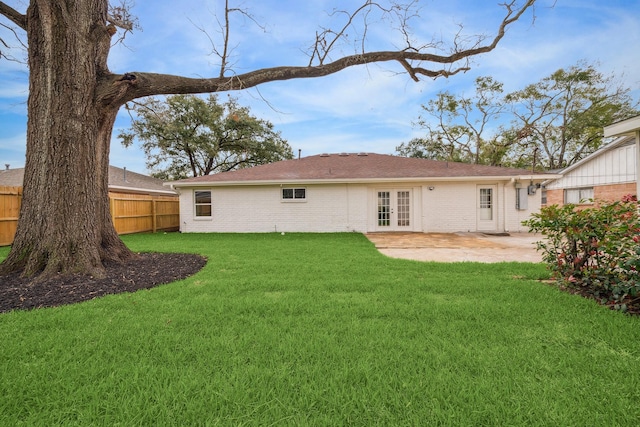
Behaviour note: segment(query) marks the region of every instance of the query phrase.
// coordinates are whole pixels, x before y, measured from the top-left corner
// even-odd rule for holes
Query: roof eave
[[[217,187],[238,186],[255,186],[278,185],[309,185],[332,184],[376,184],[380,183],[384,184],[399,183],[422,182],[453,182],[472,181],[476,182],[481,181],[513,181],[518,180],[541,181],[560,178],[563,175],[555,174],[532,174],[528,175],[516,175],[482,176],[442,177],[417,177],[395,178],[365,178],[343,179],[300,179],[266,180],[224,181],[188,182],[173,182],[164,184],[173,188]]]
[[[631,136],[636,135],[636,133],[640,132],[640,116],[636,116],[613,124],[608,126],[604,127],[604,137],[625,136]]]
[[[150,189],[146,188],[129,187],[125,186],[110,185],[107,187],[111,190],[127,192],[138,193],[144,193],[142,194],[151,193],[158,194],[175,196],[177,195],[175,191],[169,190]]]

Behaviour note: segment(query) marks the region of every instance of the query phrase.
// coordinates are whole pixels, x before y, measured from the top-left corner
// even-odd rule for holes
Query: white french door
[[[376,229],[379,231],[392,231],[411,230],[412,225],[411,210],[411,190],[401,189],[396,189],[392,190],[377,190],[377,208]]]

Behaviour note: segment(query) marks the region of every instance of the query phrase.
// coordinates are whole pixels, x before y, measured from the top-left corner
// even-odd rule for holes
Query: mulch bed
[[[85,301],[109,294],[115,294],[125,292],[132,292],[142,289],[146,289],[185,278],[194,274],[203,268],[207,258],[194,254],[150,253],[137,254],[135,258],[123,264],[106,264],[106,277],[99,279],[84,275],[77,275],[54,277],[34,284],[34,279],[21,278],[19,274],[0,276],[0,313],[18,309],[28,309],[57,306]]]
[[[583,297],[583,298],[595,300],[599,304],[613,310],[621,310],[620,305],[623,304],[627,307],[623,311],[628,314],[634,316],[640,316],[640,297],[635,297],[629,296],[617,304],[615,303],[609,302],[605,299],[598,298],[593,295],[593,293],[586,289],[573,288],[563,285],[559,285],[559,289],[565,292]]]
[[[619,311],[619,310],[623,311],[627,314],[633,316],[640,316],[640,297],[628,296],[622,303],[626,305],[626,310],[621,310],[621,308],[614,303],[609,302],[605,299],[595,297],[591,291],[585,288],[574,287],[570,287],[562,284],[558,284],[557,281],[551,279],[549,280],[542,280],[542,282],[551,286],[556,287],[562,291],[570,294],[579,296],[583,298],[593,300],[597,303],[612,310]]]

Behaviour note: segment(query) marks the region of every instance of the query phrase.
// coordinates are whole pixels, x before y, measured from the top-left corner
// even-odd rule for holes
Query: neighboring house
[[[175,197],[176,193],[163,185],[161,180],[113,166],[109,166],[109,189],[110,193],[129,194],[140,194],[156,196],[164,196]],[[23,184],[24,172],[24,168],[18,168],[12,169],[7,166],[4,170],[0,170],[0,186],[6,186],[21,187]]]
[[[542,182],[560,176],[523,170],[366,153],[350,154],[342,153],[318,155],[167,183],[180,194],[180,228],[182,232],[368,232],[395,231],[430,232],[509,232],[528,231],[521,223],[540,208],[540,191],[536,191]]]
[[[616,139],[585,158],[559,172],[563,177],[544,183],[547,205],[562,205],[570,203],[580,205],[591,205],[600,201],[613,201],[620,200],[623,196],[636,193],[636,180],[637,172],[636,168],[637,150],[634,136],[623,136]]]

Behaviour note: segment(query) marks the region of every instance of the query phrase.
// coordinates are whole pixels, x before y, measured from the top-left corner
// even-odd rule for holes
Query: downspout
[[[503,231],[508,233],[510,231],[507,227],[507,186],[504,182],[502,185],[503,193],[503,198],[502,196],[503,204]]]
[[[636,129],[635,134],[636,158],[636,198],[640,200],[640,129]]]

